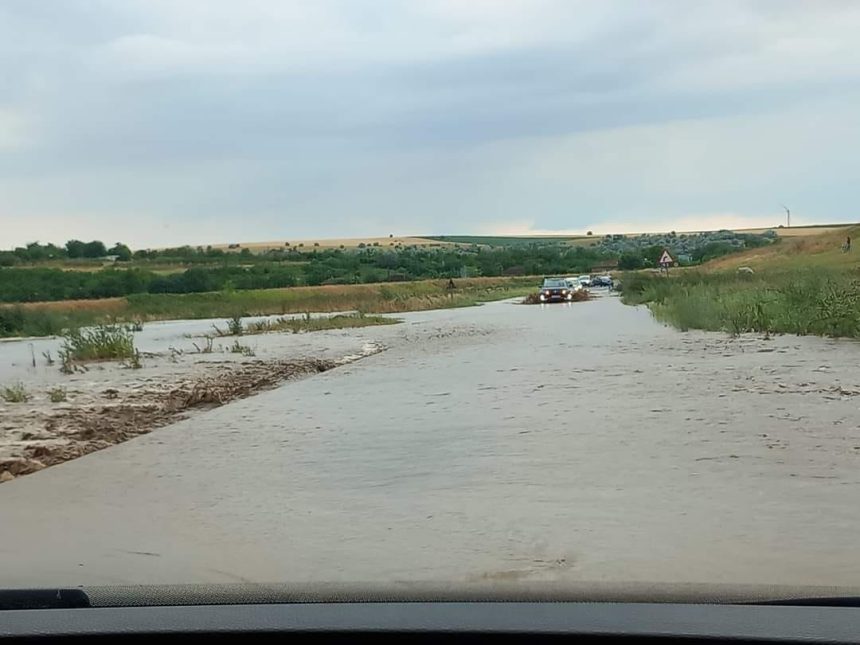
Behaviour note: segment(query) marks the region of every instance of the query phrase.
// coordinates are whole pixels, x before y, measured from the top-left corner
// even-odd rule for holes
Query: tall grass
[[[699,329],[728,332],[734,335],[747,332],[808,334],[835,337],[860,337],[860,275],[855,271],[804,267],[766,271],[754,274],[686,272],[670,278],[644,274],[626,275],[622,281],[622,297],[626,304],[647,304],[656,318],[684,330]]]

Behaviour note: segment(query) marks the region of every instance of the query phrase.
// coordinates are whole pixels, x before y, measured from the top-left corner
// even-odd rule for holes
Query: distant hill
[[[276,249],[293,248],[354,248],[400,246],[435,247],[443,246],[448,243],[434,238],[411,236],[395,236],[385,237],[341,238],[292,239],[258,242],[240,242],[211,245],[215,249],[242,251],[245,247],[255,253]]]
[[[215,248],[227,250],[239,250],[246,248],[255,252],[292,247],[341,248],[404,246],[433,247],[448,245],[512,246],[544,243],[548,244],[565,243],[580,246],[590,246],[605,238],[606,234],[602,232],[591,235],[522,235],[518,236],[468,235],[393,235],[385,237],[290,239],[251,242],[238,240],[237,242],[211,245]],[[747,229],[732,229],[733,233],[748,234],[762,234],[770,230],[780,237],[802,237],[827,232],[840,231],[854,225],[850,224],[824,224],[818,225],[783,228],[778,227]],[[670,235],[669,231],[662,232],[632,233],[612,233],[613,238],[621,237],[629,239],[644,237],[660,238]],[[718,231],[678,231],[677,236],[688,236],[717,232]]]
[[[800,266],[821,266],[837,268],[860,267],[860,225],[850,225],[823,227],[817,228],[805,227],[802,234],[798,234],[801,229],[781,229],[792,232],[776,245],[748,250],[713,260],[704,265],[705,269],[716,270],[729,269],[744,266],[755,268],[792,268]],[[846,254],[841,248],[849,235],[852,240],[852,250]]]
[[[441,236],[426,236],[426,239],[447,243],[460,244],[474,244],[488,246],[510,246],[541,243],[557,243],[572,242],[580,240],[591,240],[596,238],[584,236],[482,236],[460,235],[443,235]]]

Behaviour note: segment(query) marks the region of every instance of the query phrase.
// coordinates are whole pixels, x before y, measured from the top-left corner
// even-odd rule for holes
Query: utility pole
[[[790,229],[791,223],[791,218],[790,220],[791,215],[790,210],[788,207],[783,204],[782,206],[783,208],[786,212],[787,222],[786,227]]]

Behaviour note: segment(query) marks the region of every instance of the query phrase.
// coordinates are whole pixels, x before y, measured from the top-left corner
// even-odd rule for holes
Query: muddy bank
[[[282,381],[328,370],[336,365],[335,361],[308,359],[295,361],[258,361],[237,366],[231,365],[191,381],[164,384],[161,388],[146,388],[121,391],[112,387],[99,393],[107,401],[99,404],[71,405],[57,411],[36,410],[25,413],[21,430],[7,433],[1,444],[4,458],[0,462],[0,482],[4,482],[127,440],[187,416],[186,412],[199,407],[216,407],[278,384]],[[11,414],[3,421],[15,423],[15,415]]]
[[[0,483],[125,441],[186,417],[190,411],[200,408],[214,408],[274,387],[285,381],[323,372],[381,351],[381,346],[364,347],[360,354],[350,355],[337,359],[306,358],[289,360],[263,360],[205,366],[201,374],[187,379],[104,390],[90,394],[87,403],[66,405],[59,409],[30,409],[16,415],[14,411],[4,414],[4,432],[0,437]]]
[[[223,320],[199,320],[149,323],[133,337],[142,357],[139,369],[132,369],[121,361],[85,363],[71,375],[62,373],[56,360],[61,339],[53,338],[0,342],[0,388],[20,387],[27,400],[13,403],[0,399],[0,483],[117,444],[189,416],[192,412],[219,406],[270,388],[287,381],[330,369],[378,352],[382,347],[364,335],[341,330],[308,334],[277,333],[213,339],[209,344],[202,338]],[[270,317],[245,318],[246,323],[266,320]],[[234,351],[237,342],[243,351]]]

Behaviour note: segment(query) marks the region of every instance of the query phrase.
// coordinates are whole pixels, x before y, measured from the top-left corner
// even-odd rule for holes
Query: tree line
[[[307,285],[350,284],[437,278],[532,275],[564,275],[588,273],[598,268],[615,265],[624,270],[655,266],[665,246],[655,245],[617,254],[597,246],[577,246],[549,241],[508,246],[446,245],[431,247],[408,246],[392,243],[388,246],[374,245],[356,249],[307,247],[299,245],[255,253],[245,248],[227,251],[210,247],[179,247],[170,249],[133,251],[120,242],[108,248],[100,241],[85,242],[71,240],[63,246],[32,244],[0,254],[0,302],[8,303],[117,297],[141,293],[195,293],[211,291],[275,288]],[[739,242],[709,242],[694,250],[691,261],[696,263],[746,247],[770,243],[757,235]],[[114,255],[115,263],[95,271],[64,270],[39,265],[48,260],[94,260]]]
[[[606,258],[592,249],[564,246],[542,246],[533,248],[482,248],[468,249],[445,247],[436,249],[406,248],[396,249],[368,248],[358,251],[327,249],[296,253],[289,261],[259,260],[249,265],[219,264],[195,266],[173,273],[163,274],[146,268],[113,266],[96,271],[80,271],[41,267],[24,268],[12,267],[0,270],[0,302],[25,302],[116,297],[140,293],[193,293],[211,291],[274,288],[306,285],[351,284],[436,278],[515,275],[533,275],[586,272]]]
[[[52,243],[42,244],[34,242],[22,247],[17,247],[10,251],[0,251],[0,267],[14,266],[19,264],[44,262],[49,260],[80,259],[97,259],[111,257],[121,261],[130,261],[133,257],[133,253],[128,246],[119,242],[110,247],[97,240],[86,242],[78,240],[69,240],[64,246],[58,246]]]

